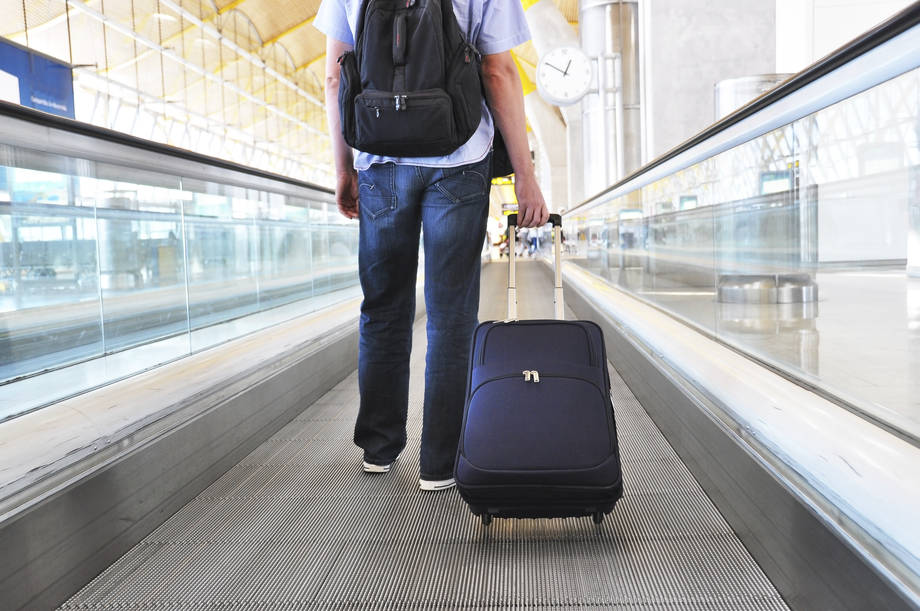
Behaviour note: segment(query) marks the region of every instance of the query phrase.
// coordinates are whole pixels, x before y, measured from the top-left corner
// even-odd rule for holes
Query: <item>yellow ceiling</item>
[[[217,0],[216,5],[219,13],[223,15],[231,11],[239,11],[250,20],[259,36],[263,47],[275,44],[281,45],[290,56],[296,67],[313,72],[318,82],[323,82],[325,73],[324,56],[325,39],[322,34],[311,25],[320,4],[320,0]],[[514,50],[526,75],[533,79],[533,66],[538,62],[532,44],[528,43]],[[571,23],[576,24],[578,20],[578,0],[554,0],[555,4]]]

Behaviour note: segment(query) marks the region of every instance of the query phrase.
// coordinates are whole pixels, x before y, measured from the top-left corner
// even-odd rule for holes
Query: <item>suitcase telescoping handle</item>
[[[564,304],[561,269],[561,240],[562,222],[560,214],[550,214],[549,221],[553,227],[552,233],[553,237],[554,263],[554,312],[556,320],[564,320]],[[508,216],[509,251],[508,302],[507,320],[517,320],[516,281],[515,267],[516,245],[516,233],[514,229],[517,225],[518,215],[512,214]]]

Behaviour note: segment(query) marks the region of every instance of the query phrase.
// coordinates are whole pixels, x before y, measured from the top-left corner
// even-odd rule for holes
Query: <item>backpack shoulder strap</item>
[[[454,50],[460,44],[466,41],[464,34],[460,27],[453,9],[453,4],[451,0],[440,0],[442,15],[442,26],[445,37],[444,42],[446,49]]]
[[[358,18],[356,24],[355,36],[354,37],[355,42],[354,51],[357,59],[360,63],[361,55],[360,51],[361,47],[360,43],[363,39],[364,23],[369,6],[373,0],[358,0],[359,2]]]

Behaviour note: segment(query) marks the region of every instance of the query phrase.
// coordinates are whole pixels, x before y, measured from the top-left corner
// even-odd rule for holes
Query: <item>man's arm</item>
[[[496,124],[504,139],[515,175],[515,190],[519,208],[518,212],[519,226],[526,227],[541,226],[547,222],[549,215],[542,193],[537,183],[526,134],[526,124],[522,88],[518,71],[509,51],[501,53],[484,55],[482,62],[482,77],[487,100]]]
[[[353,219],[358,217],[358,191],[357,174],[353,166],[353,153],[351,147],[345,142],[341,126],[338,101],[340,70],[337,60],[345,52],[351,50],[352,46],[327,36],[326,59],[325,98],[328,124],[336,173],[336,202],[341,213],[348,218]]]

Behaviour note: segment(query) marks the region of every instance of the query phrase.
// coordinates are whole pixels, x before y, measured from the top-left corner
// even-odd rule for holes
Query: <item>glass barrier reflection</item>
[[[920,70],[913,71],[637,189],[566,217],[567,231],[577,242],[568,260],[763,361],[837,397],[915,437],[920,436],[920,406],[916,392],[916,352],[920,343],[912,300],[920,264],[920,249],[908,247],[920,232],[920,182]]]
[[[302,314],[343,298],[339,291],[357,286],[357,226],[340,220],[326,192],[286,184],[279,192],[184,178],[146,170],[49,155],[41,152],[6,147],[0,168],[0,420],[38,406],[25,391],[15,391],[39,373],[55,372],[68,365],[105,356],[125,356],[118,363],[102,366],[118,378],[223,342],[271,322],[234,324],[252,315],[292,304]],[[61,396],[77,391],[82,379],[72,388],[61,388]]]

